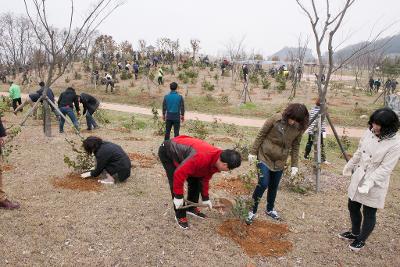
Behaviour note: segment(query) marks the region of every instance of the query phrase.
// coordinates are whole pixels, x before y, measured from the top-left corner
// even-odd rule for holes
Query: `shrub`
[[[152,105],[153,122],[155,129],[154,134],[160,136],[164,135],[165,123],[165,122],[160,119],[159,113],[155,104],[154,102]]]
[[[215,87],[212,83],[206,80],[205,79],[202,83],[202,89],[208,91],[214,91]]]
[[[74,80],[81,80],[82,78],[82,76],[79,72],[75,71],[74,76]]]
[[[74,171],[79,172],[87,171],[94,167],[94,160],[93,156],[85,152],[82,148],[78,147],[76,143],[72,140],[70,140],[66,138],[66,142],[71,146],[72,150],[75,154],[74,158],[71,159],[71,158],[66,155],[64,155],[64,163],[70,168],[74,169]]]
[[[94,114],[94,116],[95,120],[99,122],[101,124],[109,124],[111,122],[108,113],[104,110],[102,109],[98,109]]]
[[[188,131],[194,136],[192,137],[198,138],[204,140],[208,135],[208,131],[205,123],[201,121],[198,119],[194,120],[192,120],[187,123]]]
[[[242,221],[245,221],[247,217],[249,212],[254,204],[254,202],[252,198],[248,196],[244,197],[236,197],[235,199],[235,203],[233,206],[232,211],[233,215]]]
[[[257,85],[259,84],[259,78],[256,72],[255,74],[254,71],[249,77],[250,84],[251,83]]]
[[[130,119],[127,121],[123,122],[122,127],[126,129],[130,132],[132,130],[141,130],[145,128],[146,128],[146,122],[145,122],[141,120],[137,120],[133,114]]]
[[[2,96],[1,100],[3,100],[0,103],[0,117],[3,116],[4,116],[4,112],[9,111],[11,106],[12,106],[12,100],[8,97]]]
[[[222,94],[218,100],[218,102],[222,105],[228,105],[229,103],[229,96],[224,94],[223,96]]]
[[[268,79],[264,78],[261,80],[262,84],[262,88],[265,89],[269,89],[271,84],[271,83]]]
[[[234,148],[236,150],[241,154],[242,160],[247,160],[250,152],[250,148],[251,144],[245,139],[243,138],[241,138],[235,143]]]
[[[120,77],[121,80],[125,80],[132,79],[133,76],[132,73],[128,72],[124,70],[121,74]]]

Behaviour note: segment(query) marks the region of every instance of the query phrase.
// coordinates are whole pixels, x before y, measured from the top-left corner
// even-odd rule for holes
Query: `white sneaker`
[[[102,180],[98,180],[99,183],[104,184],[112,185],[115,184],[114,181],[110,181],[106,179]]]
[[[266,211],[266,215],[271,217],[272,218],[276,220],[279,220],[280,218],[279,213],[278,215],[277,211],[273,210],[271,211]]]
[[[326,165],[331,165],[331,163],[327,161],[323,161],[325,162],[321,162]]]
[[[245,221],[247,225],[251,225],[255,218],[256,218],[256,214],[251,211],[248,213],[248,215]]]

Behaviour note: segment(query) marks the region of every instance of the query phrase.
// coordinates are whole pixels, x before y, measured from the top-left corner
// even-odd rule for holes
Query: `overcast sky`
[[[173,39],[179,39],[182,47],[190,48],[189,39],[195,38],[200,40],[201,53],[220,55],[225,51],[226,44],[233,40],[238,41],[245,37],[244,43],[247,51],[255,51],[266,56],[272,54],[285,46],[296,46],[299,34],[310,37],[309,48],[316,50],[310,24],[307,18],[297,5],[295,0],[203,0],[199,1],[189,0],[125,0],[125,4],[114,12],[99,28],[100,33],[112,35],[117,42],[128,40],[137,48],[139,39],[143,39],[154,45],[158,37],[167,37]],[[346,15],[342,28],[336,38],[336,45],[346,40],[345,45],[371,38],[371,31],[375,34],[390,24],[400,19],[400,0],[357,0]],[[70,6],[70,0],[46,0],[48,7],[49,21],[56,26],[63,27],[67,26]],[[3,12],[25,13],[24,0],[1,0]],[[75,21],[80,22],[93,0],[74,0],[77,8]],[[399,22],[384,33],[385,37],[399,32]],[[339,5],[345,0],[332,0],[332,5]],[[301,0],[306,4],[310,0]],[[315,2],[326,2],[321,0]]]

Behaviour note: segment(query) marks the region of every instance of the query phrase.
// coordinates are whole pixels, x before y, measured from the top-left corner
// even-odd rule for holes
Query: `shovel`
[[[225,200],[223,199],[216,199],[216,202],[219,203],[223,203],[225,204],[219,204],[213,205],[213,209],[216,209],[223,213],[224,213],[232,208],[232,206],[227,204],[220,200]],[[188,204],[178,209],[184,209],[192,207],[207,207],[209,206],[201,203],[195,203],[185,199],[185,203],[187,203]],[[230,203],[231,202],[227,203],[230,204]]]

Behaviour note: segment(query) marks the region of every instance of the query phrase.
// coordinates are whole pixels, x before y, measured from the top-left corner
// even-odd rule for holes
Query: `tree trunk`
[[[51,137],[51,120],[50,107],[46,97],[45,101],[44,99],[43,102],[43,127],[45,135],[45,136],[50,137]]]

